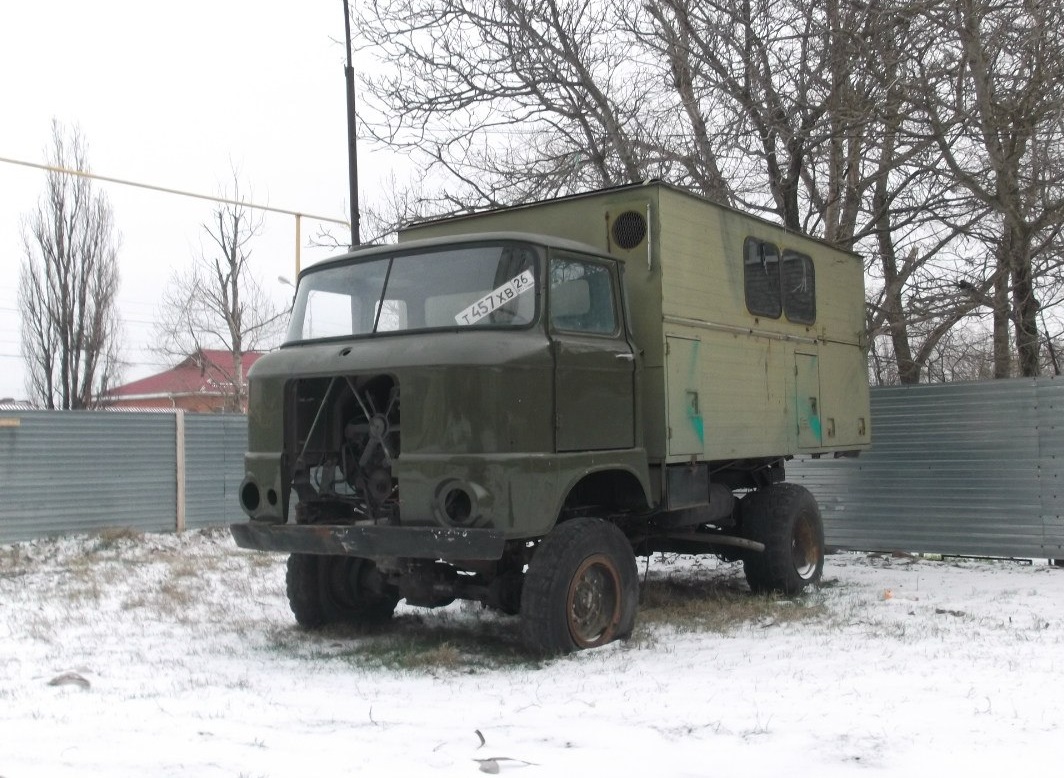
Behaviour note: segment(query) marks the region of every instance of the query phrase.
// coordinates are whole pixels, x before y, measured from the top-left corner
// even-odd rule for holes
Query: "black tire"
[[[751,552],[744,554],[744,572],[751,589],[757,593],[780,592],[793,595],[822,580],[825,550],[823,525],[816,500],[808,490],[795,484],[777,483],[749,494],[741,502],[743,534],[746,538],[763,543],[766,549],[762,552]]]
[[[372,560],[355,557],[291,554],[288,561],[286,577],[286,587],[290,606],[298,624],[311,629],[337,623],[372,626],[387,622],[393,614],[399,598],[385,586]]]
[[[299,625],[311,629],[323,626],[327,621],[321,601],[318,568],[318,557],[304,554],[291,554],[287,562],[286,579],[286,589],[290,607]]]
[[[622,532],[615,526],[603,520],[591,518],[577,518],[558,525],[539,544],[525,574],[521,599],[522,634],[526,646],[536,654],[551,655],[600,646],[615,640],[629,637],[634,627],[638,598],[638,572],[632,547]]]

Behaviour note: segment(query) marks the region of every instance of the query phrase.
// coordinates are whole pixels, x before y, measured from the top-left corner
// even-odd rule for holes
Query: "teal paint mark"
[[[696,391],[688,390],[687,395],[688,401],[686,407],[686,415],[690,424],[692,429],[699,439],[700,443],[704,444],[704,421],[698,407],[698,394]]]
[[[822,440],[822,425],[819,416],[814,415],[810,415],[809,420],[810,428],[812,432],[818,440]]]
[[[814,405],[809,402],[804,402],[799,401],[799,422],[808,426],[809,431],[818,441],[822,441],[822,426],[820,417],[814,409]]]
[[[704,444],[704,424],[703,417],[699,414],[690,413],[690,418],[692,427],[700,442]]]
[[[694,386],[696,390],[694,404],[687,407],[690,424],[700,443],[704,446],[704,420],[697,407],[697,392],[700,382],[699,378],[701,364],[699,358],[701,341],[695,340],[691,349],[691,355],[689,363],[689,385]]]

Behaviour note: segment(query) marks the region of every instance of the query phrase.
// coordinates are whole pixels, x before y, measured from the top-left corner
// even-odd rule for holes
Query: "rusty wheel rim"
[[[584,560],[571,580],[566,601],[566,613],[570,634],[575,644],[581,648],[595,647],[610,642],[613,638],[620,620],[621,610],[621,585],[619,572],[611,559],[603,554],[596,554]]]

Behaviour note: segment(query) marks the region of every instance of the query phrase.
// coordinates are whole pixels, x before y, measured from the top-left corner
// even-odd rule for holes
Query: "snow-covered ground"
[[[675,557],[653,558],[646,593],[686,600],[675,613],[651,605],[631,642],[554,660],[537,662],[520,653],[514,620],[459,604],[434,612],[400,607],[395,624],[379,634],[298,631],[284,599],[284,558],[237,550],[224,532],[212,531],[172,536],[75,538],[0,546],[0,776],[474,776],[494,771],[515,776],[674,776],[999,775],[1061,769],[1064,754],[1064,569],[1034,564],[835,555],[828,558],[824,588],[796,601],[765,601],[746,594],[740,566]],[[714,609],[738,613],[731,625],[714,626]]]

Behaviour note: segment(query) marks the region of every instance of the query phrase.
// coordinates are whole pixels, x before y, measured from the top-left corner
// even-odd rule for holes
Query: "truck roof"
[[[802,239],[828,246],[834,250],[860,257],[860,255],[850,249],[811,235],[789,228],[782,224],[744,210],[723,204],[681,187],[659,179],[649,179],[642,182],[625,184],[524,203],[505,207],[487,207],[481,210],[460,214],[420,219],[408,223],[399,230],[400,241],[405,230],[415,232],[420,228],[432,226],[444,222],[454,223],[469,219],[474,219],[488,213],[502,213],[534,208],[549,203],[560,203],[600,197],[606,194],[620,193],[645,189],[661,189],[705,203],[719,209],[740,215],[745,219],[754,220]],[[595,253],[602,254],[601,249],[596,249]],[[558,245],[552,241],[549,245]]]
[[[585,243],[542,233],[511,231],[493,231],[491,232],[473,232],[443,237],[404,240],[400,232],[400,243],[386,244],[373,244],[360,247],[346,253],[319,261],[309,265],[300,272],[300,276],[326,267],[364,258],[426,248],[464,243],[523,242],[600,256],[604,253],[601,249]]]

